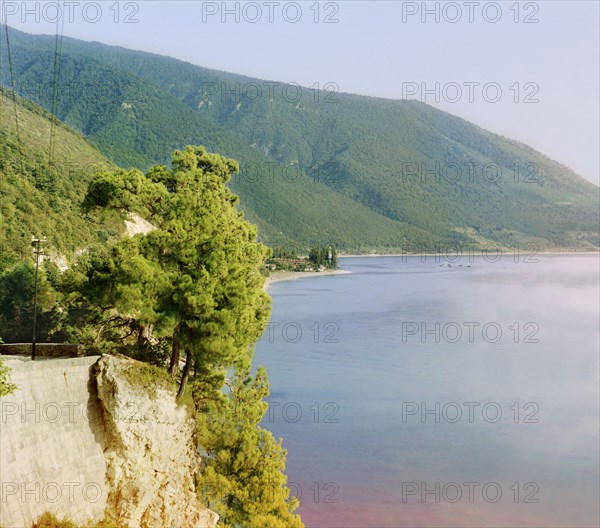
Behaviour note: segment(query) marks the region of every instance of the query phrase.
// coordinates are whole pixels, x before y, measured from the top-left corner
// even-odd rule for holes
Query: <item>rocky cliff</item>
[[[134,382],[129,373],[136,363],[126,358],[105,356],[67,359],[46,359],[32,362],[22,357],[4,357],[5,364],[12,369],[11,380],[20,387],[15,393],[0,399],[0,525],[13,528],[27,527],[46,510],[60,517],[67,516],[78,525],[105,517],[118,519],[130,527],[178,527],[208,528],[216,525],[218,516],[198,503],[195,491],[195,480],[199,471],[200,459],[195,449],[193,421],[188,416],[185,408],[177,405],[172,389],[155,387],[150,389]]]

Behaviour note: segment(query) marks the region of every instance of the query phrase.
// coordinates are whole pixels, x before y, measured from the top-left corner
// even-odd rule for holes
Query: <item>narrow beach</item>
[[[350,274],[351,272],[347,270],[341,270],[327,270],[319,272],[307,272],[285,271],[280,271],[272,272],[266,280],[265,289],[268,289],[269,285],[275,282],[288,281],[303,278],[313,278],[326,276]]]

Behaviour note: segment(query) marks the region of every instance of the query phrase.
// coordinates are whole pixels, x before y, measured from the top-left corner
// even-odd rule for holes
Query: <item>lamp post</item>
[[[32,244],[34,247],[34,252],[36,256],[35,285],[34,292],[33,322],[32,343],[32,355],[31,357],[32,361],[35,360],[36,350],[36,337],[37,315],[38,286],[39,259],[41,253],[40,244],[46,241],[46,237],[39,239],[32,235]]]

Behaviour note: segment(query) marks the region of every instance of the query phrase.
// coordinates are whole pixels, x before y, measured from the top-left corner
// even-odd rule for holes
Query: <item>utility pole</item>
[[[32,244],[34,247],[34,252],[36,256],[35,285],[34,294],[33,321],[32,346],[32,361],[35,360],[36,350],[36,337],[37,315],[38,286],[39,259],[41,252],[40,244],[46,241],[46,237],[39,239],[32,235]]]

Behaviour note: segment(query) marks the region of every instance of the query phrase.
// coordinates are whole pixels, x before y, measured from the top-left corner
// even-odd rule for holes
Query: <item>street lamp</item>
[[[35,360],[36,350],[36,337],[37,315],[38,286],[38,284],[39,257],[42,252],[39,244],[46,242],[46,237],[39,239],[32,235],[32,246],[34,246],[34,253],[36,256],[35,285],[34,294],[33,321],[32,346],[32,361]]]

